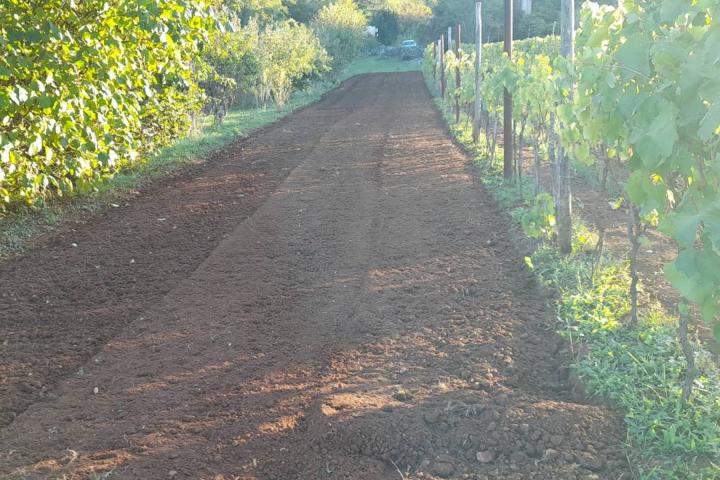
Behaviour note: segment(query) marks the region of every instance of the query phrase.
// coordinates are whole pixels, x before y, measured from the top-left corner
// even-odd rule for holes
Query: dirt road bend
[[[544,301],[508,236],[507,220],[476,183],[466,157],[453,146],[419,73],[365,75],[352,79],[317,104],[228,147],[206,163],[149,188],[127,204],[68,226],[37,242],[33,250],[0,266],[0,426],[0,479],[211,479],[215,480],[584,479],[628,478],[621,448],[624,437],[622,418],[604,407],[574,401],[566,382],[566,362]]]

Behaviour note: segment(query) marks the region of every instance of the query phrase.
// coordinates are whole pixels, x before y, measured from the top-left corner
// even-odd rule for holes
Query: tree
[[[361,49],[367,23],[366,17],[359,9],[353,0],[340,0],[322,8],[312,22],[312,26],[322,45],[331,57],[333,67],[337,68],[347,63],[359,53]]]
[[[377,38],[379,42],[385,45],[391,45],[395,43],[400,32],[399,18],[398,14],[389,10],[379,10],[372,16],[371,24],[378,29]]]
[[[311,29],[307,26],[296,22],[291,19],[267,28],[256,36],[261,38],[261,43],[258,47],[257,54],[260,67],[260,78],[257,89],[257,95],[261,104],[265,104],[271,98],[279,109],[287,102],[295,84],[301,81],[306,77],[327,71],[328,55]]]

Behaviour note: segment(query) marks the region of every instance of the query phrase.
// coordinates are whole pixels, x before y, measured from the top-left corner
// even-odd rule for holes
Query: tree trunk
[[[493,164],[496,157],[497,135],[498,119],[498,115],[496,114],[493,119],[493,127],[492,140],[491,153],[491,157]]]
[[[695,365],[694,349],[688,338],[688,332],[689,316],[687,312],[681,313],[678,328],[678,334],[681,347],[686,360],[687,368],[685,374],[682,396],[683,403],[686,404],[691,396],[693,385],[697,372]]]
[[[539,139],[537,133],[533,140],[534,164],[535,189],[534,192],[535,196],[539,195],[540,191],[540,164],[541,160],[539,148]]]
[[[595,254],[592,265],[590,279],[590,284],[594,288],[596,276],[599,270],[602,260],[603,253],[604,247],[605,229],[602,225],[598,225],[598,241],[595,250]]]
[[[631,278],[630,291],[630,299],[631,305],[630,320],[632,327],[637,327],[639,323],[638,320],[638,285],[639,279],[637,269],[637,258],[640,247],[640,236],[642,232],[641,220],[637,206],[631,203],[629,208],[628,231],[628,238],[631,244],[630,257],[630,274]]]
[[[563,254],[570,254],[572,250],[572,201],[569,170],[569,157],[562,147],[559,147],[554,172],[555,176],[554,181],[556,221],[557,221],[557,238],[559,251]]]

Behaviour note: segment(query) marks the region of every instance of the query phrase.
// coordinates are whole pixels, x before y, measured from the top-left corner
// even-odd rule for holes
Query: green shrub
[[[193,79],[191,65],[197,54],[199,41],[213,29],[211,11],[198,2],[175,0],[129,0],[121,2],[85,0],[70,8],[64,0],[46,0],[40,8],[24,0],[6,0],[0,10],[0,43],[3,53],[0,57],[0,210],[13,203],[32,204],[54,192],[59,194],[88,189],[95,182],[110,175],[123,165],[133,162],[142,153],[167,143],[187,130],[190,124],[190,113],[198,109],[202,95]]]
[[[258,40],[257,56],[260,68],[260,77],[256,89],[256,93],[261,104],[266,105],[271,98],[278,108],[284,107],[293,90],[293,86],[307,77],[316,76],[328,70],[329,57],[311,28],[290,20],[266,28],[262,33],[257,35]]]
[[[552,237],[555,227],[554,201],[550,194],[543,192],[537,195],[532,205],[528,208],[519,209],[515,217],[520,223],[524,233],[531,238],[541,238],[548,239]]]
[[[202,79],[199,83],[203,89],[206,97],[206,111],[214,116],[216,123],[220,123],[231,107],[236,104],[243,94],[250,93],[260,79],[260,68],[257,49],[257,37],[251,29],[243,28],[231,12],[227,12],[229,29],[212,32],[202,53],[203,70],[200,75]]]
[[[365,29],[367,25],[367,20],[365,16],[359,9],[353,0],[339,0],[334,3],[327,5],[320,10],[312,23],[314,29],[322,45],[331,57],[334,69],[346,64],[360,53],[365,35]]]

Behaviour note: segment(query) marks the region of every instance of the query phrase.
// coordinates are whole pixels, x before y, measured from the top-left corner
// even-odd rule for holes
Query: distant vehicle
[[[418,56],[418,47],[416,41],[412,40],[405,40],[401,43],[400,50],[400,56],[403,60],[415,58]]]

